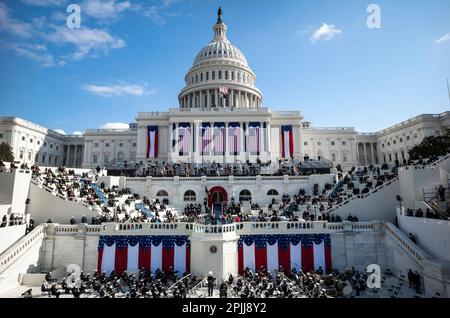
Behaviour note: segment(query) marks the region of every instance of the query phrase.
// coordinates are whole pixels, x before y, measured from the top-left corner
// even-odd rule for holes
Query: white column
[[[240,145],[239,154],[240,156],[244,154],[244,132],[243,128],[244,122],[240,122],[240,137],[239,135],[240,141]]]
[[[178,123],[174,123],[176,124],[175,133],[175,146],[174,148],[175,156],[179,156],[179,148],[178,141],[179,131],[178,127],[179,123],[177,122]]]
[[[234,95],[234,90],[231,90],[230,99],[230,107],[237,107],[235,106]]]
[[[368,160],[366,159],[368,158],[367,155],[366,143],[363,143],[364,157],[364,165],[367,165]]]
[[[259,152],[261,156],[261,153],[263,153],[265,146],[264,148],[264,143],[263,128],[263,124],[265,123],[261,122],[260,123],[259,135],[260,143]]]
[[[374,148],[374,144],[372,143],[370,143],[371,153],[372,164],[375,165],[375,159]]]
[[[225,138],[224,147],[225,159],[226,157],[225,162],[227,162],[229,148],[228,145],[229,132],[228,128],[229,122],[225,122]]]
[[[195,158],[194,162],[199,163],[200,161],[200,133],[201,135],[200,126],[200,121],[197,121],[197,119],[194,123],[195,139],[195,143],[194,160]]]

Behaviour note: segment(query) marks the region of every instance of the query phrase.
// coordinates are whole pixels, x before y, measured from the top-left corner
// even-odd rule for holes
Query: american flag
[[[224,144],[225,138],[225,124],[223,123],[215,123],[214,125],[213,132],[213,136],[214,154],[217,155],[224,155],[225,149],[225,142]]]
[[[229,92],[228,87],[222,86],[219,88],[219,92],[224,95],[228,95]]]
[[[211,125],[208,123],[203,123],[202,126],[201,130],[202,142],[202,147],[201,151],[203,155],[209,155],[209,153],[211,150],[212,136],[211,129]]]
[[[230,123],[228,129],[229,129],[228,134],[228,148],[231,154],[235,156],[239,154],[240,148],[240,128],[239,123]]]
[[[191,128],[189,123],[180,123],[179,126],[178,140],[179,148],[179,152],[181,156],[188,155],[190,151],[191,139]]]
[[[260,149],[260,123],[251,123],[249,124],[248,133],[248,147],[247,151],[252,155],[259,155]]]

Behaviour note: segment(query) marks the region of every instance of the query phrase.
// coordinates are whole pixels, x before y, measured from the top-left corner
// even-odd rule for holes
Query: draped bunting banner
[[[283,126],[281,127],[281,131],[282,157],[285,158],[292,158],[294,150],[293,141],[292,125],[287,125],[289,126]]]
[[[148,131],[147,138],[148,136],[147,145],[147,158],[150,159],[154,159],[158,157],[158,126],[148,126]]]
[[[253,271],[258,270],[262,267],[267,270],[272,272],[282,266],[287,272],[294,268],[298,271],[308,272],[317,270],[321,265],[326,273],[330,273],[332,269],[331,264],[331,238],[329,234],[300,234],[296,235],[241,235],[238,244],[238,270],[241,274],[247,267]]]
[[[247,151],[252,155],[260,155],[260,123],[258,122],[250,122],[248,128],[248,147]]]
[[[179,154],[180,156],[184,156],[189,154],[191,145],[191,138],[192,140],[191,133],[191,127],[190,123],[179,123],[178,134]]]
[[[240,124],[236,122],[234,123],[229,123],[228,128],[228,147],[230,154],[236,156],[239,154],[241,141],[240,143]]]
[[[114,271],[119,274],[125,271],[129,272],[136,272],[143,268],[154,273],[156,270],[167,271],[171,266],[180,277],[185,272],[190,270],[190,241],[188,236],[100,236],[98,250],[98,271],[107,273],[108,274]]]
[[[213,134],[214,154],[217,155],[224,155],[225,153],[225,123],[221,122],[216,122],[218,123],[214,123]]]
[[[211,151],[212,137],[212,133],[211,124],[209,123],[202,123],[201,132],[202,144],[201,149],[202,155],[209,155],[210,151]]]

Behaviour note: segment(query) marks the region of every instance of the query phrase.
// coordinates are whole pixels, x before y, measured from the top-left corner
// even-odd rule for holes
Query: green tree
[[[450,151],[450,129],[446,129],[444,134],[440,136],[433,136],[422,139],[424,140],[420,144],[412,148],[409,152],[410,159],[415,160],[428,158],[434,156],[442,156],[448,154]]]
[[[10,162],[14,161],[14,157],[12,149],[9,145],[5,143],[1,143],[0,146],[0,160],[8,162]]]

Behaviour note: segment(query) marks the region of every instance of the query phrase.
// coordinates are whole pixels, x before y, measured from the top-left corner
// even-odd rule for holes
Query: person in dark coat
[[[213,292],[215,277],[214,279],[213,273],[214,272],[210,271],[207,277],[208,289],[208,296],[211,297],[213,296]]]

